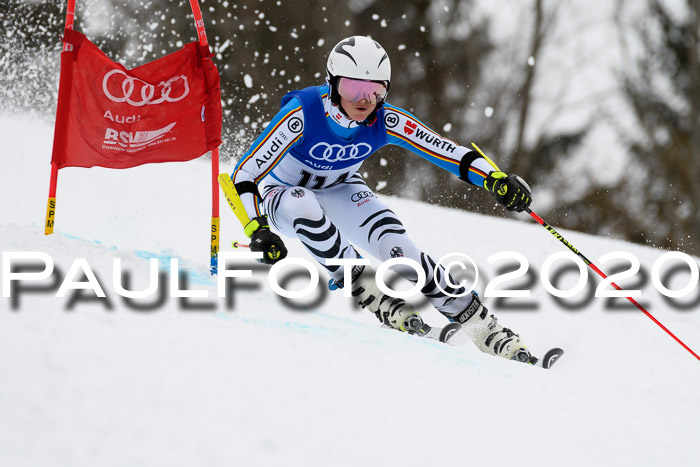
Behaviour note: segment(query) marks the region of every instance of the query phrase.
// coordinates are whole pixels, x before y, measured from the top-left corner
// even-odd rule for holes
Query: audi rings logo
[[[185,98],[189,93],[189,84],[186,75],[180,75],[161,82],[156,86],[134,77],[129,76],[122,70],[116,69],[109,72],[104,76],[103,83],[103,91],[107,98],[114,102],[120,103],[126,102],[133,106],[155,105],[165,102],[176,102]]]
[[[351,201],[356,202],[357,202],[363,199],[372,197],[376,197],[376,196],[373,192],[369,191],[362,191],[354,193],[351,196]]]
[[[364,143],[346,145],[332,144],[321,142],[313,146],[309,151],[309,155],[315,159],[330,162],[338,162],[347,161],[355,159],[363,159],[367,157],[372,153],[372,149],[371,145]]]

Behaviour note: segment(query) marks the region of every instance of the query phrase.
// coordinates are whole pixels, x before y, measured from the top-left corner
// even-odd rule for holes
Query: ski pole
[[[578,256],[588,266],[601,276],[603,279],[607,279],[607,275],[600,270],[596,265],[589,260],[575,247],[531,209],[527,208],[526,211],[531,217],[541,225],[570,250]],[[700,360],[699,356],[643,307],[637,301],[631,297],[625,297],[657,325],[689,352],[697,359]],[[616,290],[624,290],[615,283],[609,282]]]
[[[250,246],[249,244],[245,244],[237,241],[233,241],[232,244],[232,248],[236,249],[241,248],[249,248]]]
[[[586,265],[590,267],[604,279],[607,279],[607,275],[602,272],[598,267],[589,260],[575,247],[531,209],[527,208],[526,211],[532,218],[545,228],[556,238],[581,259]],[[677,342],[697,359],[700,360],[700,356],[697,354],[659,321],[635,300],[631,297],[625,297]],[[487,156],[483,152],[476,144],[472,143],[472,146],[493,166],[495,170],[500,171],[497,165]],[[622,291],[623,289],[613,282],[610,282],[615,289]]]

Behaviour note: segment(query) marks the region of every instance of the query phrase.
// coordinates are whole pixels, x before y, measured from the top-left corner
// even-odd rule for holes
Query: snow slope
[[[55,236],[42,236],[53,129],[42,122],[0,115],[0,133],[4,146],[0,179],[0,243],[3,253],[29,251],[48,252],[61,273],[36,283],[53,291],[25,291],[0,301],[0,466],[207,466],[508,465],[512,461],[522,466],[659,465],[692,466],[699,460],[700,408],[697,390],[700,385],[700,363],[638,311],[610,311],[599,297],[578,311],[561,306],[542,287],[538,274],[547,257],[565,249],[534,222],[495,219],[398,199],[389,200],[416,242],[437,257],[453,251],[470,254],[483,274],[477,290],[497,274],[486,258],[505,249],[525,254],[535,278],[530,299],[517,299],[537,309],[503,311],[492,297],[486,303],[539,354],[559,344],[568,354],[549,372],[484,355],[473,347],[455,348],[380,328],[374,317],[320,287],[317,296],[286,305],[268,288],[266,269],[260,267],[225,299],[216,299],[216,281],[208,276],[209,164],[204,162],[153,165],[127,170],[65,169],[60,172]],[[126,303],[112,287],[112,260],[120,258],[136,289],[147,287],[149,258],[159,258],[166,279],[172,255],[188,270],[188,287],[210,293],[207,299],[166,299],[144,311],[135,304],[155,304],[156,297]],[[669,305],[647,280],[641,300],[653,314],[696,351],[700,350],[700,319],[696,302],[685,308]],[[664,252],[617,241],[561,231],[591,259],[622,249],[638,256],[646,273]],[[90,299],[91,292],[53,296],[75,258],[85,258],[107,294],[107,300]],[[242,237],[241,228],[222,204],[222,246]],[[422,306],[427,322],[445,324],[440,315]],[[309,259],[298,242],[289,241],[291,255]],[[440,219],[440,241],[435,240],[435,219]],[[681,275],[673,281],[678,289],[688,280]],[[299,278],[288,287],[302,287],[306,282]]]

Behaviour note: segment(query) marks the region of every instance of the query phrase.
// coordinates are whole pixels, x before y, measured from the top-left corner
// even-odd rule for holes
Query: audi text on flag
[[[222,119],[219,74],[211,60],[203,58],[198,41],[188,44],[181,50],[131,70],[111,60],[82,34],[66,29],[64,39],[73,46],[73,51],[62,52],[60,85],[52,161],[59,166],[126,168],[152,162],[187,161],[201,156],[221,143],[221,123]]]

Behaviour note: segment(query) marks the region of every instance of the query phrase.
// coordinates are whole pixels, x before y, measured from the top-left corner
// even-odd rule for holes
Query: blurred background
[[[224,117],[223,160],[238,159],[274,115],[285,92],[324,82],[328,50],[349,35],[370,35],[389,52],[393,70],[389,101],[410,111],[441,134],[464,145],[475,142],[507,172],[519,173],[533,187],[534,210],[555,226],[628,240],[657,247],[700,255],[700,161],[695,153],[700,149],[700,72],[700,1],[696,0],[431,0],[200,0],[207,32],[221,76]],[[30,114],[53,121],[58,87],[60,40],[65,19],[66,0],[2,0],[0,7],[0,112]],[[84,33],[114,60],[132,68],[176,50],[197,38],[188,0],[78,0],[75,29]],[[381,193],[499,216],[510,216],[482,190],[467,185],[407,151],[387,147],[362,166],[369,185]],[[439,229],[442,220],[430,219]]]

